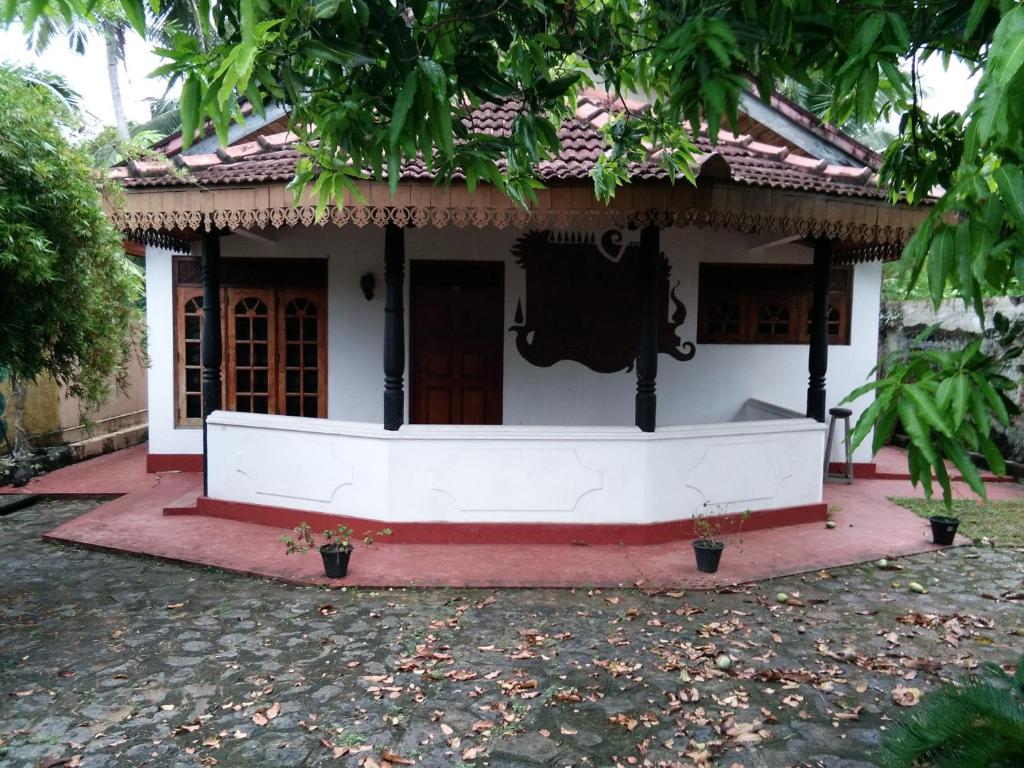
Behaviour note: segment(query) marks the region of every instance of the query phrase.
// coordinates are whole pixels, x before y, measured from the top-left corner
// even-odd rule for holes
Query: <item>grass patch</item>
[[[891,501],[925,518],[934,515],[952,515],[960,518],[961,522],[958,532],[975,540],[986,538],[998,545],[1011,546],[1024,546],[1024,501],[1011,500],[1003,501],[954,500],[950,512],[941,500],[929,500],[917,498],[906,498],[890,497]]]

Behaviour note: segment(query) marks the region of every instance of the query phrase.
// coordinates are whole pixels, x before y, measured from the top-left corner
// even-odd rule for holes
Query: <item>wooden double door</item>
[[[443,424],[502,424],[502,373],[504,306],[503,264],[495,262],[413,261],[410,268],[411,422],[416,423]]]
[[[314,417],[326,417],[326,299],[323,289],[270,289],[230,288],[225,290],[224,315],[224,382],[225,408],[232,411]]]

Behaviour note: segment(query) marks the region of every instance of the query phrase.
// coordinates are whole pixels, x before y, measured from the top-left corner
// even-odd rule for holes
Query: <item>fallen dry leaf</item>
[[[381,759],[395,765],[414,765],[415,761],[401,756],[387,749],[382,749],[380,753]]]
[[[637,727],[639,723],[637,719],[628,716],[620,713],[608,718],[609,722],[624,726],[628,731],[632,731]]]
[[[551,697],[553,701],[562,702],[579,702],[583,699],[576,688],[569,688],[567,689],[560,689],[554,692]]]
[[[899,685],[892,692],[892,701],[899,706],[906,707],[914,706],[919,703],[921,696],[921,690],[917,688],[909,688]]]

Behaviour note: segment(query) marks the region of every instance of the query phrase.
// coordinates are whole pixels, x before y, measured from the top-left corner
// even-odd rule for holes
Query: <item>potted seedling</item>
[[[705,573],[713,573],[717,572],[722,554],[726,544],[717,538],[727,524],[724,514],[725,510],[724,505],[710,505],[706,501],[703,506],[703,510],[694,516],[694,527],[697,538],[692,543],[694,549],[698,571]],[[749,511],[744,513],[742,520],[746,520],[749,515]]]
[[[928,518],[931,526],[933,543],[937,545],[952,545],[954,541],[960,521],[958,517],[943,515],[933,515]]]
[[[329,578],[341,578],[347,575],[347,570],[353,547],[351,541],[353,530],[340,523],[336,528],[323,531],[325,543],[318,548],[323,561],[325,575]],[[308,524],[301,522],[293,531],[295,537],[287,535],[281,537],[281,541],[285,544],[287,554],[300,554],[310,550],[315,546],[312,530]],[[363,536],[363,544],[372,545],[375,537],[390,536],[392,532],[388,527],[375,533],[368,531]]]

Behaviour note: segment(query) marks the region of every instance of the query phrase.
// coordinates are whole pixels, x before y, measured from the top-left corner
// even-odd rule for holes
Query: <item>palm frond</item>
[[[904,720],[888,731],[881,744],[879,757],[882,768],[1007,768],[1024,765],[1024,704],[1021,697],[1020,669],[1014,679],[1002,673],[988,679],[972,679],[951,684],[926,696],[917,709]]]
[[[151,119],[132,128],[133,137],[142,134],[158,134],[157,139],[170,135],[181,128],[181,114],[177,99],[152,99],[150,105]]]
[[[47,91],[71,113],[78,112],[82,105],[82,97],[70,84],[63,75],[37,68],[33,65],[16,65],[5,63],[0,63],[0,67],[9,71],[32,85]]]

